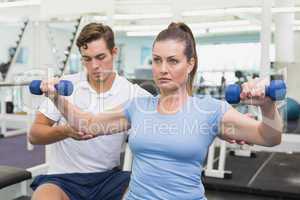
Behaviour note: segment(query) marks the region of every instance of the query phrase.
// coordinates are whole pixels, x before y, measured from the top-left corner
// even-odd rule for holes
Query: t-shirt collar
[[[119,83],[120,79],[119,75],[115,72],[116,75],[111,88],[107,91],[103,93],[99,93],[99,94],[93,89],[88,81],[87,77],[87,73],[85,72],[80,72],[80,83],[79,87],[83,89],[87,89],[91,91],[90,92],[94,93],[104,98],[110,96],[116,95],[118,93],[120,84]]]

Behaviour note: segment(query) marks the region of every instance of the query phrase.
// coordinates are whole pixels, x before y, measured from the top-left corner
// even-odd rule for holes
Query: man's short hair
[[[114,38],[114,34],[111,28],[108,26],[101,23],[91,23],[86,25],[85,25],[81,31],[77,39],[76,44],[79,49],[79,51],[81,50],[80,48],[86,49],[88,48],[87,44],[96,40],[100,39],[104,39],[105,43],[106,42],[107,47],[111,52],[115,45]]]

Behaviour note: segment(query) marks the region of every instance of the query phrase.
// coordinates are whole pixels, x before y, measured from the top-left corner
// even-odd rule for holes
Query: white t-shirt
[[[124,133],[118,133],[113,135],[101,136],[89,140],[79,141],[69,138],[57,142],[49,145],[50,152],[47,161],[49,165],[48,174],[75,173],[81,173],[100,172],[109,170],[119,165],[120,163],[120,154],[122,150],[122,145],[126,136]],[[149,93],[137,85],[130,82],[126,79],[117,75],[116,76],[111,89],[104,93],[97,94],[96,92],[89,84],[86,77],[86,73],[83,72],[65,76],[61,79],[72,81],[74,85],[74,90],[72,95],[66,98],[71,102],[78,107],[85,111],[95,114],[111,109],[126,102],[130,99],[139,96],[149,96]],[[58,125],[64,124],[67,122],[51,101],[47,98],[40,106],[39,111],[51,120],[56,121]]]

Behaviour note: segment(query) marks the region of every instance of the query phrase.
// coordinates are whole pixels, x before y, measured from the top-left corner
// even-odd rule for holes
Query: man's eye
[[[97,56],[96,59],[98,60],[102,60],[106,57],[104,56]]]
[[[91,61],[91,58],[87,58],[85,57],[84,56],[83,61],[87,62]]]

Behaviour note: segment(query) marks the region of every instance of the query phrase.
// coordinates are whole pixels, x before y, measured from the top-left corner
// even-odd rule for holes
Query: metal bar
[[[18,83],[8,82],[0,82],[0,87],[6,87],[21,86],[27,86],[31,83],[29,82],[22,82]]]

